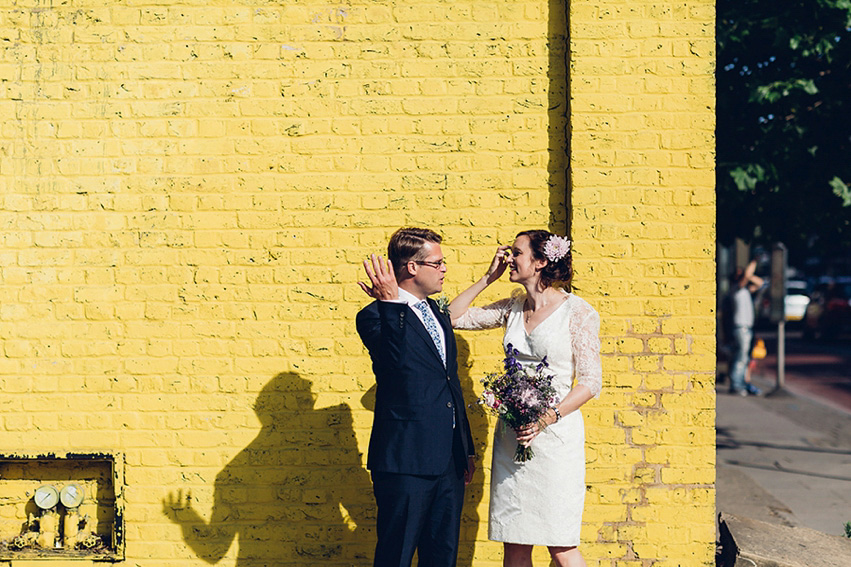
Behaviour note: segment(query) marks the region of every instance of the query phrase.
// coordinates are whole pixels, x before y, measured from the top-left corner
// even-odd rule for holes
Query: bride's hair
[[[541,272],[541,284],[547,287],[555,285],[564,289],[569,292],[572,291],[572,281],[574,273],[572,263],[572,248],[560,259],[556,261],[550,261],[547,257],[544,250],[547,242],[554,234],[545,230],[529,230],[518,233],[515,237],[525,236],[529,238],[532,252],[535,259],[548,262]]]

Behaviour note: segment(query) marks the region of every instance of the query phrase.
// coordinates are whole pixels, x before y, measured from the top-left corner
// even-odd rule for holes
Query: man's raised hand
[[[365,293],[373,299],[382,300],[393,300],[398,299],[398,287],[392,263],[388,260],[371,253],[370,257],[363,262],[366,274],[372,285],[371,287],[359,280],[358,284]]]

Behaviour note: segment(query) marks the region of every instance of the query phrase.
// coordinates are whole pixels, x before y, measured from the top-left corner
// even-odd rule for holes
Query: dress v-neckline
[[[520,321],[526,336],[530,336],[531,334],[545,323],[569,301],[569,294],[565,292],[560,292],[565,296],[561,303],[548,315],[530,330],[527,329],[525,320],[523,316],[523,303],[520,304]]]

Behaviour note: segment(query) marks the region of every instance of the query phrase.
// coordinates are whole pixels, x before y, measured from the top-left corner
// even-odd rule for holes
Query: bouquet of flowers
[[[548,364],[545,357],[532,371],[532,367],[524,367],[516,358],[518,351],[510,343],[505,347],[504,373],[492,373],[481,380],[484,390],[478,401],[492,413],[516,430],[542,419],[546,412],[558,402],[558,396],[551,384],[553,376],[547,372]],[[518,444],[514,458],[514,462],[526,462],[535,455],[531,447]]]

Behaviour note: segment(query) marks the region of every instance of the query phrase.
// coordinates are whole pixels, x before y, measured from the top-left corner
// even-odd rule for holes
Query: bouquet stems
[[[534,455],[534,452],[531,446],[525,446],[519,443],[515,452],[514,458],[514,462],[521,463],[531,460]]]

